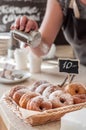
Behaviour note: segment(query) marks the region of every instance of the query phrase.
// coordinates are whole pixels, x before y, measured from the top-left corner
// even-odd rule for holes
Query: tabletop
[[[28,125],[26,124],[21,120],[9,109],[8,108],[5,104],[1,104],[0,107],[0,114],[1,118],[0,119],[0,123],[3,123],[1,122],[3,119],[4,125],[5,123],[6,128],[3,126],[1,124],[0,127],[1,127],[0,130],[3,130],[3,127],[4,127],[4,130],[20,130],[18,129],[25,130],[29,130],[27,129],[34,130],[52,130],[52,129],[56,130],[60,130],[60,121],[59,121],[48,123],[44,125],[36,126],[32,127],[32,126],[28,124]],[[65,73],[60,73],[59,70],[58,66],[58,62],[53,63],[51,62],[44,62],[42,63],[41,72],[39,73],[31,74],[31,77],[25,81],[24,81],[18,84],[21,84],[30,85],[33,81],[41,79],[42,80],[46,80],[50,82],[51,83],[55,84],[55,85],[59,83],[60,84],[64,79],[66,75]],[[75,75],[74,81],[80,82],[86,84],[86,67],[85,67],[81,65],[80,66],[80,72],[76,77]],[[0,82],[0,96],[1,98],[3,94],[7,91],[11,89],[14,85],[15,84],[1,84]],[[29,69],[27,70],[28,72],[29,74]]]

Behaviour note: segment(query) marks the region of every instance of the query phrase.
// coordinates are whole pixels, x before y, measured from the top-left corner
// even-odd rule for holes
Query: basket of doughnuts
[[[10,91],[4,98],[10,108],[15,109],[17,110],[13,111],[22,119],[27,123],[31,124],[32,126],[37,125],[44,124],[53,121],[60,120],[61,117],[66,113],[73,111],[78,110],[84,107],[86,107],[86,89],[84,84],[78,83],[70,83],[65,85],[61,87],[60,85],[54,85],[47,81],[35,81],[35,82],[30,85],[31,86],[18,85],[13,87]]]

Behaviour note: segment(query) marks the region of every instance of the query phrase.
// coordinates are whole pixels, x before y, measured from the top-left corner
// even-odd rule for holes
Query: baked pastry
[[[78,94],[73,96],[74,101],[74,105],[75,104],[86,102],[86,94]]]
[[[21,89],[26,89],[26,86],[22,85],[18,85],[14,86],[11,90],[10,89],[9,96],[12,98],[15,92]]]
[[[40,93],[42,95],[45,89],[51,86],[51,84],[49,83],[44,83],[40,85],[36,88],[35,92]]]
[[[33,92],[37,89],[35,88],[39,88],[37,87],[43,84],[48,83],[50,83],[48,81],[44,80],[39,80],[35,82],[34,82],[30,88],[29,90]]]
[[[78,103],[85,102],[86,100],[86,89],[84,85],[80,83],[73,83],[69,84],[62,88],[62,86],[60,89],[59,85],[56,86],[52,84],[47,81],[43,81],[39,80],[41,81],[37,81],[33,83],[31,87],[27,86],[29,87],[22,85],[17,85],[13,87],[9,93],[9,96],[21,107],[25,109],[38,111],[42,111],[50,109],[52,109],[65,106],[68,105],[76,104]]]
[[[12,97],[15,102],[19,105],[19,101],[23,94],[25,94],[27,91],[27,89],[20,89],[16,91],[13,95],[13,97]]]
[[[52,109],[52,103],[47,99],[46,99],[42,96],[37,96],[33,98],[27,103],[27,107],[26,108],[30,110],[38,111],[42,111]]]
[[[82,94],[86,94],[86,88],[84,84],[78,83],[70,83],[72,84],[68,84],[65,88],[65,91],[71,94],[71,95]]]
[[[44,90],[42,95],[47,98],[49,98],[49,95],[53,92],[59,89],[59,87],[57,86],[55,86],[51,84],[52,85],[48,85],[50,86],[48,87]]]
[[[73,97],[68,93],[66,93],[61,90],[57,90],[57,91],[52,92],[49,97],[50,101],[51,100],[53,107],[54,108],[62,107],[68,105],[72,105],[73,103]]]
[[[37,96],[38,96],[40,95],[34,92],[30,92],[30,91],[27,93],[23,94],[19,101],[19,103],[20,107],[25,108],[26,108],[27,104],[27,102],[31,100],[31,98],[33,98]]]

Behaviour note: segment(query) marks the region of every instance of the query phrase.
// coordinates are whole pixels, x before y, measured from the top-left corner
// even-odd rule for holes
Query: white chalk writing
[[[15,21],[15,19],[21,15],[27,14],[29,17],[37,21],[41,20],[40,19],[40,13],[37,8],[38,7],[33,6],[35,7],[28,7],[30,6],[23,7],[19,7],[15,6],[17,7],[7,5],[4,5],[0,6],[0,15],[2,15],[3,13],[2,19],[2,23],[5,24],[9,23],[10,22]]]

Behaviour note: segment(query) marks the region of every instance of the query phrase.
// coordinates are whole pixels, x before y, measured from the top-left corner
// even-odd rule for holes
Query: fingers
[[[11,30],[16,29],[18,29],[20,25],[20,17],[18,17],[16,21],[14,21],[16,22],[11,25]]]
[[[26,25],[28,20],[26,16],[22,16],[24,17],[21,17],[20,21],[20,25],[19,29],[22,31],[25,30]]]
[[[20,25],[20,17],[15,21],[15,25],[16,29],[18,29]]]
[[[25,32],[29,32],[31,30],[37,30],[38,28],[38,26],[36,22],[32,20],[28,20],[28,21],[25,28]]]
[[[38,25],[36,21],[34,21],[34,28],[32,29],[38,30]]]
[[[20,18],[21,17],[17,18],[18,19],[14,22],[16,23],[11,26],[12,31],[14,29],[18,29],[22,31],[29,32],[31,30],[37,30],[38,28],[38,23],[37,25],[36,21],[29,19],[25,16],[22,17]]]

